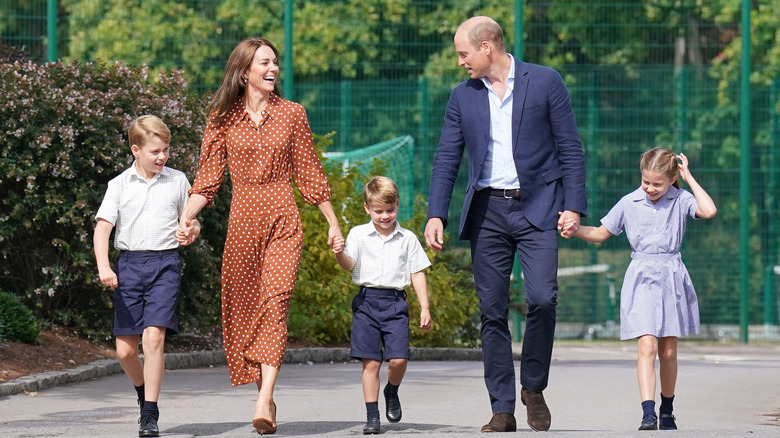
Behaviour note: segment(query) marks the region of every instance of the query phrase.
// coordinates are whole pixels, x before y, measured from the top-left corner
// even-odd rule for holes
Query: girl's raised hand
[[[681,153],[675,157],[679,160],[678,165],[678,171],[682,179],[687,182],[688,178],[691,174],[688,165],[688,160],[686,156],[682,153]]]

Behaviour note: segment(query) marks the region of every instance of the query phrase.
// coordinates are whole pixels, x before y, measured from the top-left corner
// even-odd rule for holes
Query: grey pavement
[[[720,437],[725,436],[780,437],[780,344],[751,345],[723,345],[680,342],[679,375],[674,409],[680,431],[637,431],[641,415],[636,378],[636,343],[555,343],[549,386],[544,394],[552,412],[551,436],[619,437],[636,436]],[[47,389],[0,397],[0,437],[137,436],[138,411],[132,386],[123,374],[110,371],[77,383],[53,384]],[[382,420],[382,434],[448,437],[480,436],[480,426],[488,421],[491,415],[478,352],[422,349],[416,351],[399,392],[403,408],[403,421],[394,425]],[[361,436],[365,413],[360,380],[361,364],[343,360],[343,349],[315,351],[289,351],[276,385],[275,400],[278,406],[278,436]],[[203,357],[192,359],[181,355],[166,357],[167,370],[160,399],[160,428],[164,437],[218,436],[223,437],[257,437],[251,423],[256,392],[252,384],[231,388],[226,367],[216,354],[208,353],[217,366],[205,366]],[[532,434],[525,421],[525,407],[517,403],[518,432],[501,436]],[[380,394],[380,411],[385,407]]]

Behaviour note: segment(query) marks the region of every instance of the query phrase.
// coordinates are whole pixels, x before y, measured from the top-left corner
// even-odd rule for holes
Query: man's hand
[[[441,218],[432,217],[428,221],[424,233],[427,246],[439,252],[441,251],[444,243],[443,234],[444,227]]]
[[[561,236],[568,239],[573,236],[579,228],[580,222],[580,214],[577,212],[567,210],[559,213],[558,230],[560,230]]]

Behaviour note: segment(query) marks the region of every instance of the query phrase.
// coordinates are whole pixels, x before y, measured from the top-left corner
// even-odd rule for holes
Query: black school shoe
[[[380,421],[378,417],[368,419],[366,423],[363,428],[363,435],[376,434],[380,434]]]
[[[159,437],[159,430],[156,419],[150,415],[143,415],[139,420],[139,437]]]
[[[659,417],[660,417],[660,421],[659,430],[677,430],[676,421],[675,423],[675,418],[670,412],[669,414],[665,413],[661,413]]]
[[[648,415],[643,417],[642,422],[638,430],[658,430],[658,421],[656,415],[652,414],[653,415]]]

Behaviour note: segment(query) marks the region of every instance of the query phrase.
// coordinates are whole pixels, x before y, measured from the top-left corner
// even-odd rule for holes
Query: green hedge
[[[146,67],[133,67],[119,63],[110,65],[19,62],[0,64],[0,192],[8,194],[0,199],[0,288],[14,293],[44,321],[70,326],[92,337],[110,337],[113,317],[112,292],[99,284],[92,245],[95,216],[109,181],[133,162],[126,136],[127,125],[140,114],[158,114],[172,130],[170,166],[186,173],[191,181],[196,175],[204,118],[205,99],[190,94],[179,72],[171,71],[149,79]],[[306,238],[289,323],[291,338],[317,344],[348,343],[351,324],[350,302],[355,290],[348,273],[340,269],[325,242],[327,227],[318,209],[299,200]],[[220,273],[230,200],[229,183],[225,183],[212,206],[198,215],[203,227],[199,240],[182,250],[184,270],[179,315],[182,329],[211,327],[220,323]],[[467,254],[452,250],[441,254],[428,252],[434,266],[427,272],[434,328],[427,334],[412,330],[414,345],[475,345],[477,307]],[[351,225],[367,222],[360,193],[366,176],[323,159],[345,235]],[[421,233],[426,207],[418,199],[414,217],[403,226]],[[419,309],[410,288],[410,312],[413,328],[418,323]],[[330,143],[330,136],[316,136],[317,149],[322,153]],[[382,172],[381,163],[375,163],[375,172]]]
[[[39,345],[40,331],[39,324],[32,311],[23,305],[15,295],[7,292],[0,292],[0,328],[0,342],[12,341],[35,345]]]
[[[44,320],[74,327],[85,334],[100,337],[110,336],[113,316],[111,291],[101,286],[98,280],[92,245],[95,216],[109,181],[133,162],[126,135],[130,121],[142,114],[158,114],[172,130],[170,166],[185,171],[191,179],[195,173],[204,123],[199,99],[188,94],[186,84],[178,72],[163,73],[157,78],[148,78],[146,67],[132,67],[119,63],[110,65],[16,62],[0,64],[0,142],[3,146],[0,158],[0,192],[5,194],[0,200],[0,288],[14,293]],[[227,206],[225,201],[204,214],[204,238],[183,251],[185,271],[182,292],[182,325],[216,324],[219,320],[219,276],[221,247],[224,237],[219,220],[211,220],[207,216],[221,217]]]

